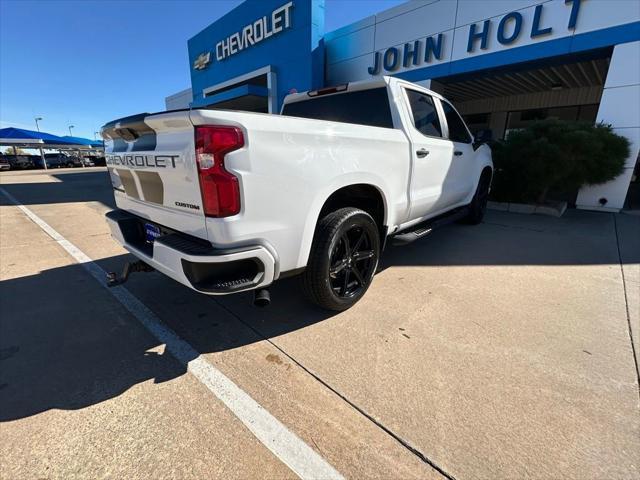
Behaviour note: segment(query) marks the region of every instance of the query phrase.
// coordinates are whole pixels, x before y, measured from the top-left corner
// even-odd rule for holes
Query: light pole
[[[69,125],[68,127],[70,135],[70,137],[73,137],[72,130],[72,128],[75,128],[75,125]],[[81,156],[78,150],[78,155],[79,155],[82,167],[84,168],[85,166]]]
[[[43,165],[43,167],[46,171],[47,167],[46,162],[43,151],[42,147],[39,148],[41,158]],[[43,120],[43,118],[41,117],[35,117],[35,121],[38,133],[40,131],[38,122]]]

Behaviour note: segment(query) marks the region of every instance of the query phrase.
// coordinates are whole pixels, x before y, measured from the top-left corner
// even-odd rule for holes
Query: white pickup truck
[[[474,225],[481,222],[486,206],[493,170],[490,147],[475,141],[455,108],[439,94],[403,80],[387,77],[286,96],[281,115],[206,109],[197,109],[136,115],[108,123],[101,129],[106,142],[106,159],[118,209],[106,214],[114,238],[141,260],[133,270],[152,268],[201,293],[219,295],[255,289],[257,305],[269,304],[268,285],[286,276],[299,275],[306,297],[322,307],[333,310],[346,310],[362,297],[370,285],[387,239],[393,237],[396,243],[406,243],[426,235],[437,226],[458,219]],[[111,276],[113,285],[127,279],[127,268],[121,280]]]

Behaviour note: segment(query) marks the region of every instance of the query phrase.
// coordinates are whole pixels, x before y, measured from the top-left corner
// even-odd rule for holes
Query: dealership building
[[[330,32],[324,32],[324,0],[248,0],[188,40],[192,87],[166,98],[166,109],[193,107],[277,113],[287,93],[390,75],[418,83],[444,95],[455,104],[472,131],[491,130],[494,139],[504,138],[510,130],[522,128],[536,120],[550,117],[573,121],[606,122],[631,141],[631,152],[622,175],[609,183],[583,188],[569,199],[576,207],[594,210],[617,211],[630,205],[632,191],[638,193],[638,160],[640,148],[640,0],[412,0]]]

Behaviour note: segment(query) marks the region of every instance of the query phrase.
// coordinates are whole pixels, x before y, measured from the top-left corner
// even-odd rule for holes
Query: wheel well
[[[491,180],[493,173],[493,169],[489,166],[485,166],[483,170],[482,171],[480,179],[481,178],[485,176],[488,175]]]
[[[382,195],[378,189],[371,185],[367,184],[354,184],[342,188],[333,193],[325,202],[320,212],[319,219],[336,210],[346,207],[351,207],[358,208],[368,213],[375,220],[381,235],[381,240],[383,240],[385,212],[384,201]]]

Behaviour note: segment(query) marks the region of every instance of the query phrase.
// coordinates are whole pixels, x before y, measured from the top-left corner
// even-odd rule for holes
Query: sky
[[[59,135],[68,135],[71,124],[73,136],[92,138],[107,121],[137,113],[164,110],[164,97],[190,87],[187,40],[239,4],[241,0],[0,0],[0,127],[11,126],[35,130],[35,117],[41,117],[40,130]],[[325,31],[330,31],[396,5],[405,0],[325,0]]]

